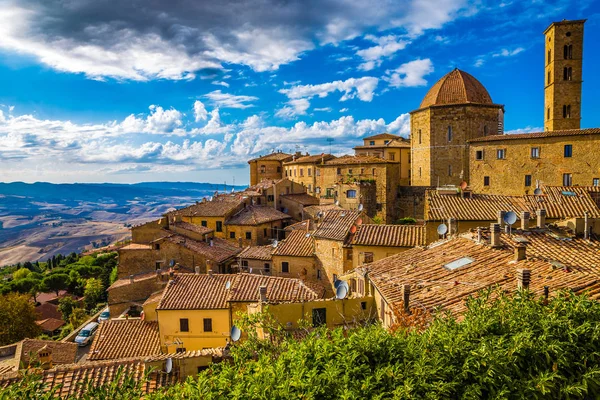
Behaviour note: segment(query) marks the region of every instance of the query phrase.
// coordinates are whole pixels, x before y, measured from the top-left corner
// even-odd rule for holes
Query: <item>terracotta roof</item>
[[[600,128],[590,128],[584,129],[561,130],[515,134],[493,135],[476,138],[467,141],[471,143],[476,143],[492,141],[514,140],[525,139],[530,139],[551,137],[572,136],[587,135],[600,134]]]
[[[153,303],[158,303],[162,297],[163,293],[164,293],[164,289],[159,291],[158,291],[150,295],[150,297],[144,301],[143,306]]]
[[[178,274],[167,286],[163,297],[156,310],[199,309],[228,309],[228,302],[255,302],[259,300],[259,286],[267,285],[267,298],[272,302],[291,301],[305,301],[317,299],[324,295],[308,287],[300,280],[296,279],[266,276],[243,273],[239,274]],[[226,289],[226,283],[230,281],[230,289]]]
[[[186,230],[200,234],[207,234],[213,232],[213,229],[208,228],[203,226],[180,221],[173,224],[173,226]]]
[[[408,139],[400,138],[398,139],[394,139],[390,140],[387,144],[375,145],[359,145],[354,147],[353,149],[370,149],[393,148],[409,148],[411,147],[410,142]]]
[[[289,225],[283,229],[285,230],[283,231],[290,232],[296,230],[312,231],[313,229],[313,224],[312,220],[308,219],[306,220]]]
[[[145,321],[137,319],[112,319],[100,323],[89,352],[88,360],[106,360],[133,357],[141,357],[161,353],[158,323],[155,321]]]
[[[29,339],[25,339],[21,341],[1,348],[4,349],[14,348],[14,352],[11,357],[4,358],[0,363],[0,373],[5,373],[19,370],[21,366],[26,367],[31,361],[34,365],[38,361],[37,354],[41,349],[49,349],[52,354],[52,359],[54,364],[67,364],[74,363],[76,359],[78,346],[74,343],[70,342],[60,342],[49,340]]]
[[[167,241],[186,248],[211,260],[219,263],[227,260],[237,255],[241,250],[238,246],[227,240],[219,238],[211,238],[213,244],[211,247],[210,242],[202,241],[198,241],[178,234],[174,234],[160,240]]]
[[[132,243],[130,244],[120,248],[119,250],[148,250],[152,249],[152,246],[147,244],[144,244]]]
[[[334,158],[336,157],[330,154],[322,154],[320,155],[310,155],[299,157],[294,160],[289,161],[284,163],[284,165],[303,164],[307,163],[314,164],[321,164],[322,160],[326,161]]]
[[[285,240],[279,243],[273,254],[279,256],[309,257],[313,257],[314,253],[313,239],[310,233],[305,230],[294,230],[290,232]]]
[[[379,157],[363,155],[345,155],[325,162],[325,165],[346,165],[369,164],[387,164],[388,161]]]
[[[301,204],[305,206],[313,205],[317,205],[321,202],[320,201],[317,197],[310,195],[306,193],[299,193],[295,194],[288,194],[282,195],[281,194],[280,199],[285,199],[293,201]]]
[[[342,208],[332,203],[333,204],[324,204],[305,207],[304,206],[303,210],[307,216],[308,215],[311,219],[315,219],[318,213],[320,212],[324,212],[324,213],[330,210],[341,210]]]
[[[38,320],[43,320],[51,318],[58,319],[62,319],[62,315],[58,308],[56,304],[45,302],[34,308],[36,312],[39,316]]]
[[[276,152],[264,156],[260,156],[256,158],[249,160],[248,163],[261,160],[266,161],[284,161],[292,157],[293,157],[293,155],[281,152]]]
[[[402,139],[402,137],[397,135],[395,135],[388,133],[380,133],[382,134],[377,134],[372,136],[364,137],[363,140],[368,140],[387,139]]]
[[[420,105],[421,108],[437,105],[478,103],[479,104],[493,104],[492,100],[488,92],[482,84],[475,78],[471,75],[458,69],[454,69],[443,77],[433,85],[424,98]]]
[[[427,190],[425,196],[426,204],[425,208],[426,212],[425,219],[429,221],[439,221],[451,218],[464,221],[493,221],[498,219],[498,211],[513,211],[518,214],[522,211],[530,212],[531,218],[535,218],[535,211],[541,208],[546,209],[548,219],[558,219],[583,216],[585,211],[589,212],[590,217],[600,217],[600,210],[585,188],[571,188],[542,186],[543,195],[539,196],[532,195],[514,196],[483,194],[472,194],[472,198],[463,197],[457,194],[443,195],[434,190]],[[561,192],[574,192],[575,196],[566,195]]]
[[[262,206],[254,205],[252,206],[247,206],[231,217],[224,223],[227,225],[259,225],[267,223],[291,218],[290,216],[270,206]]]
[[[407,247],[424,246],[426,243],[426,234],[424,225],[386,225],[364,224],[357,227],[357,231],[353,238],[352,245],[382,246],[401,247]]]
[[[136,275],[135,274],[133,278],[135,284],[141,281],[145,281],[153,279],[156,279],[157,275],[155,271]],[[129,277],[126,278],[118,279],[106,290],[111,290],[120,287],[128,285],[132,282],[131,281]]]
[[[64,320],[55,318],[49,318],[45,319],[36,321],[36,324],[45,332],[54,332],[65,324]]]
[[[233,196],[213,196],[213,201],[204,201],[173,212],[174,215],[179,215],[189,217],[214,217],[225,216],[232,212],[241,205],[242,201],[239,195]]]
[[[177,353],[163,354],[158,354],[149,356],[144,358],[144,361],[148,362],[159,361],[167,360],[168,358],[175,359],[182,359],[199,357],[206,356],[211,356],[214,358],[220,358],[224,356],[227,352],[223,346],[218,348],[207,348],[200,350],[195,350]]]
[[[267,261],[272,259],[272,253],[274,249],[272,245],[266,245],[262,246],[249,246],[243,249],[242,252],[238,254],[238,258],[243,259],[250,259],[263,260]]]
[[[252,186],[250,186],[245,190],[248,191],[255,191],[259,193],[275,185],[276,185],[281,182],[285,179],[287,179],[288,178],[283,178],[275,180],[271,179],[264,179],[258,183]]]
[[[326,213],[322,221],[318,226],[313,235],[314,237],[319,238],[335,240],[345,240],[350,231],[351,228],[362,214],[358,211],[340,210],[328,210]]]

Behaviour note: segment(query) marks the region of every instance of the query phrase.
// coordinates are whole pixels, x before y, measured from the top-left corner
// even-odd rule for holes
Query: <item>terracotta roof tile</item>
[[[254,302],[259,300],[259,286],[267,285],[267,298],[271,301],[302,301],[313,300],[321,297],[324,293],[317,293],[298,279],[275,277],[242,273],[240,274],[215,274],[211,275],[199,274],[179,274],[166,286],[165,293],[156,310],[177,309],[224,309],[228,307],[228,302]],[[230,281],[230,288],[226,289],[226,283]]]
[[[285,160],[290,159],[294,156],[293,155],[281,152],[277,152],[266,155],[258,157],[250,160],[247,162],[250,163],[256,161],[262,161],[260,160],[269,161],[287,161]]]
[[[285,230],[283,231],[290,232],[296,230],[312,231],[313,229],[313,224],[312,220],[308,219],[303,221],[302,221],[289,225],[283,229]]]
[[[290,219],[290,216],[272,207],[266,206],[259,206],[256,205],[252,206],[247,206],[231,217],[224,223],[227,225],[259,225],[275,221]]]
[[[128,250],[149,250],[153,247],[151,245],[145,244],[131,243],[121,248],[118,250],[123,250],[127,251]]]
[[[325,165],[349,165],[372,164],[386,164],[390,163],[389,161],[376,156],[360,155],[345,155],[325,162]]]
[[[179,221],[181,222],[176,222],[173,224],[176,228],[180,228],[186,230],[196,233],[201,234],[207,234],[213,232],[213,230],[209,228],[198,225]]]
[[[62,315],[58,308],[56,304],[46,302],[41,304],[35,308],[36,312],[39,316],[39,320],[51,318],[58,319],[62,319]]]
[[[45,332],[53,332],[61,327],[65,324],[64,320],[55,318],[49,318],[45,319],[36,321],[36,324]]]
[[[213,201],[204,201],[173,212],[174,215],[177,215],[189,217],[223,217],[235,211],[242,203],[241,197],[239,195],[231,196],[213,196]]]
[[[280,199],[285,199],[293,201],[301,204],[305,206],[315,205],[319,205],[320,201],[317,197],[310,195],[306,193],[299,193],[295,194],[288,194],[282,195],[281,194]]]
[[[359,218],[361,216],[361,212],[357,211],[341,210],[330,210],[326,212],[325,216],[314,233],[314,238],[319,238],[344,241],[350,232],[351,228]]]
[[[390,140],[387,144],[377,145],[359,145],[354,147],[353,149],[370,149],[393,148],[409,148],[411,147],[409,139],[399,138]]]
[[[240,248],[229,241],[219,238],[212,238],[212,247],[208,241],[208,243],[204,241],[198,241],[178,234],[174,234],[159,240],[167,241],[186,248],[195,252],[213,261],[220,263],[236,256],[241,250]]]
[[[241,253],[237,254],[239,259],[249,259],[262,260],[266,261],[272,259],[272,253],[274,249],[272,245],[266,245],[264,246],[249,246],[243,249]]]
[[[309,216],[313,220],[317,218],[317,214],[320,212],[324,212],[324,213],[330,210],[341,210],[342,208],[332,203],[333,204],[324,204],[305,207],[304,206],[304,210],[305,214]]]
[[[380,133],[382,134],[378,134],[370,136],[365,137],[361,140],[368,140],[387,139],[403,139],[401,136],[395,135],[388,133]]]
[[[152,272],[144,273],[142,274],[134,275],[133,279],[135,284],[136,283],[142,281],[148,281],[146,280],[156,279],[157,276],[155,271]],[[106,290],[112,290],[112,289],[129,285],[131,281],[129,277],[127,278],[118,279]]]
[[[285,240],[279,243],[273,254],[279,256],[309,257],[314,256],[314,247],[313,242],[314,240],[311,234],[305,230],[294,230],[290,232]]]
[[[284,165],[303,164],[307,163],[314,164],[321,164],[323,160],[324,161],[330,160],[335,158],[336,157],[330,154],[322,154],[318,155],[309,155],[296,158],[293,160],[284,163]]]
[[[276,185],[283,181],[287,179],[288,178],[284,178],[280,179],[275,179],[277,180],[269,179],[265,179],[258,183],[252,186],[250,186],[245,190],[248,191],[254,191],[260,193],[264,192],[263,191],[268,189],[275,185]],[[244,194],[244,192],[241,193]]]
[[[475,78],[471,75],[458,69],[454,69],[443,77],[433,85],[424,98],[420,106],[422,108],[437,105],[478,103],[481,104],[493,104],[492,100],[488,92],[482,84]]]
[[[161,352],[158,325],[157,321],[148,321],[129,319],[114,319],[101,322],[89,351],[88,360],[106,360],[133,357],[139,357],[157,354]]]
[[[143,306],[153,303],[158,303],[162,297],[163,293],[164,293],[164,289],[159,291],[158,291],[150,295],[150,297],[144,301]]]
[[[589,128],[587,129],[583,129],[561,130],[536,132],[515,134],[493,135],[476,138],[468,140],[471,143],[479,143],[491,141],[516,140],[523,139],[530,139],[551,137],[572,136],[587,135],[600,134],[600,128]]]
[[[424,246],[426,243],[426,234],[424,225],[386,225],[364,224],[357,227],[357,231],[352,240],[353,245],[383,246],[400,247],[407,247]]]

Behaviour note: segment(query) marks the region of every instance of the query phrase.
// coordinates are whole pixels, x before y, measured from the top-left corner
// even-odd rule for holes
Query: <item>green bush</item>
[[[396,222],[396,224],[401,225],[413,225],[417,222],[415,218],[410,217],[406,217],[404,218],[398,219]]]

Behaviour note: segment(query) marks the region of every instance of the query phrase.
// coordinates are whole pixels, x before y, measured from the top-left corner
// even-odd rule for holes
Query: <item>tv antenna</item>
[[[332,152],[332,143],[336,140],[332,138],[327,138],[326,140],[329,144],[329,154],[333,153]]]

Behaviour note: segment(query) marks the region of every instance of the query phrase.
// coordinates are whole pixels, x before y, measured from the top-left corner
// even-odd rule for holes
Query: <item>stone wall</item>
[[[161,279],[156,276],[138,280],[136,280],[132,283],[128,283],[114,287],[109,288],[108,293],[108,300],[109,310],[112,317],[116,317],[128,309],[132,305],[137,305],[141,306],[148,297],[155,292],[163,289],[168,281],[168,277],[164,274]]]
[[[426,186],[402,186],[398,188],[398,195],[396,205],[396,214],[398,218],[412,217],[418,220],[423,220],[424,218],[425,194],[426,190],[433,188]]]
[[[161,218],[161,219],[154,221],[149,222],[145,224],[133,227],[131,228],[132,236],[132,242],[135,243],[141,243],[139,244],[149,243],[156,239],[166,236],[166,234],[163,229],[167,227],[167,218]]]
[[[319,282],[322,281],[317,278],[317,264],[314,257],[301,257],[283,256],[273,255],[273,270],[272,275],[275,276],[290,278],[296,278],[307,281]],[[282,272],[282,262],[288,262],[289,272],[287,273]]]
[[[271,160],[257,160],[249,162],[250,168],[250,185],[254,185],[266,179],[281,179],[283,176],[283,169],[281,161]]]

